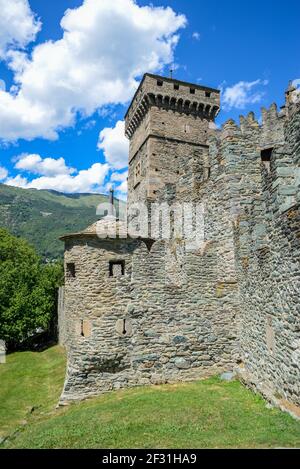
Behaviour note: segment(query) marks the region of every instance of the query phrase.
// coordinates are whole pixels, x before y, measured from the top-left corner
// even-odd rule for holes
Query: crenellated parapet
[[[245,116],[241,115],[239,121],[239,125],[232,120],[230,120],[223,125],[221,132],[221,139],[227,135],[229,127],[233,132],[233,127],[240,132],[241,143],[247,141],[256,145],[261,150],[283,145],[285,140],[285,135],[284,131],[287,119],[285,107],[279,112],[275,103],[270,106],[269,109],[263,107],[261,110],[261,118],[258,120],[252,111]]]
[[[154,75],[146,74],[133,99],[125,118],[126,124],[125,133],[130,140],[144,119],[151,107],[188,115],[203,119],[213,122],[220,109],[220,91],[215,89],[166,78]]]

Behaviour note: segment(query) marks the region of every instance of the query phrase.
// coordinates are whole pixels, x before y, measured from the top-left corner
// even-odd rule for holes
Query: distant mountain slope
[[[108,201],[107,196],[95,194],[65,194],[53,191],[17,188],[0,184],[0,227],[4,227],[14,234],[23,237],[36,247],[37,251],[43,258],[54,259],[62,256],[63,252],[63,244],[58,238],[62,235],[71,232],[75,232],[83,229],[97,220],[96,208],[99,204]],[[120,202],[120,213],[124,210],[125,203]]]

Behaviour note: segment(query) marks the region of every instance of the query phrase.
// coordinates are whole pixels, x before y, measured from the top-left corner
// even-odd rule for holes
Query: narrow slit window
[[[196,91],[195,88],[190,88],[190,94],[195,94]]]
[[[117,260],[115,261],[109,261],[109,276],[111,277],[115,277],[124,276],[125,274],[125,261],[123,260]]]
[[[209,98],[211,97],[211,93],[207,91],[206,91],[205,95],[208,99]]]
[[[76,276],[76,272],[75,263],[67,263],[67,276],[70,278],[75,278]]]
[[[162,87],[163,85],[163,81],[159,80],[157,80],[157,86]]]
[[[85,337],[84,330],[84,323],[82,319],[81,322],[81,336],[84,337]]]
[[[174,90],[179,90],[179,85],[178,84],[174,84]]]

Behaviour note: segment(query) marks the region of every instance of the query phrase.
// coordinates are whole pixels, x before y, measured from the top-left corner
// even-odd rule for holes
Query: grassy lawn
[[[60,349],[56,347],[42,353],[21,353],[8,356],[8,364],[0,366],[0,378],[1,382],[0,395],[1,404],[0,415],[0,424],[2,435],[12,431],[18,427],[21,429],[4,444],[4,448],[184,448],[224,448],[241,447],[245,448],[300,447],[300,423],[277,409],[268,409],[264,400],[250,392],[237,381],[226,383],[214,378],[194,383],[132,389],[110,393],[91,400],[55,410],[55,406],[63,383],[64,359]],[[20,426],[21,420],[27,420],[27,425]],[[37,408],[31,415],[29,411],[33,406]]]
[[[54,347],[39,353],[25,352],[15,353],[7,356],[7,364],[0,364],[0,437],[4,437],[33,418],[35,414],[43,415],[45,413],[51,412],[57,403],[61,391],[65,373],[65,358],[63,350],[59,347]]]

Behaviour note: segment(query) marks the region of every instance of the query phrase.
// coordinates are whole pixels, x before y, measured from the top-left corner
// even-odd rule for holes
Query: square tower
[[[210,128],[220,108],[220,91],[218,90],[156,75],[145,74],[125,117],[125,132],[130,141],[128,189],[128,203],[139,201],[155,201],[160,191],[168,184],[178,185],[183,177],[187,186],[193,173],[201,172],[208,154],[207,140]]]

